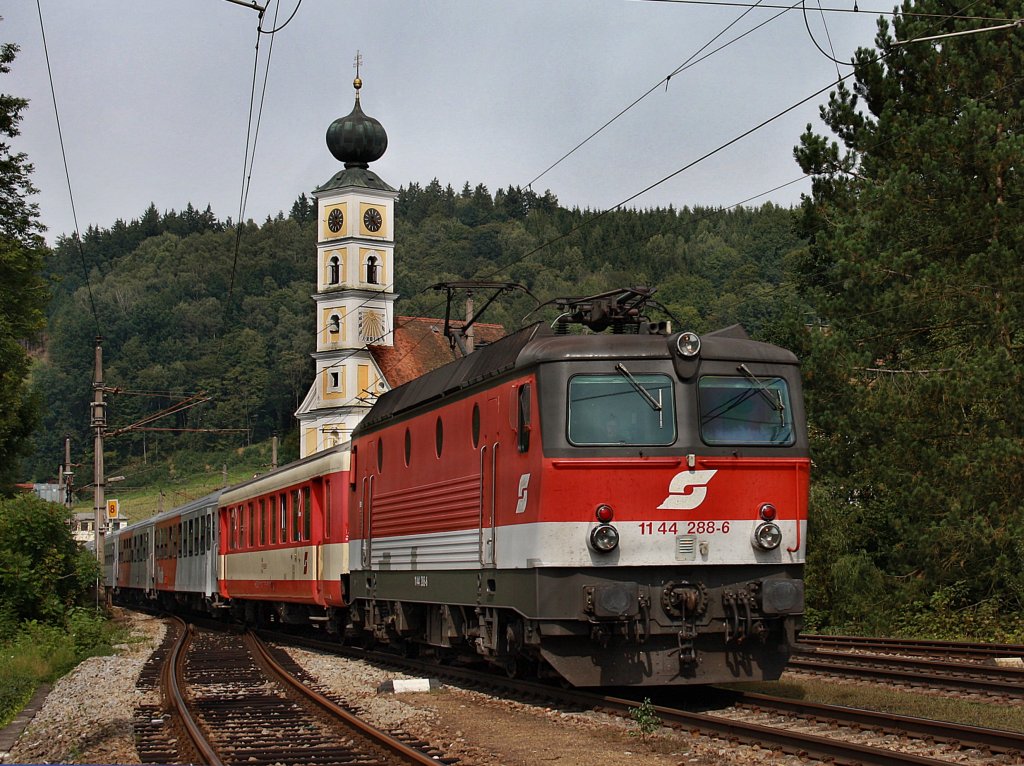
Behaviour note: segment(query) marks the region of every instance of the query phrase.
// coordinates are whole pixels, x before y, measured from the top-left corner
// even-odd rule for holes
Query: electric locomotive
[[[411,650],[427,649],[443,659],[461,655],[484,659],[510,672],[557,676],[576,686],[695,684],[778,678],[785,666],[803,610],[802,571],[805,551],[809,460],[798,360],[785,349],[752,340],[738,327],[699,336],[646,321],[642,311],[650,293],[627,290],[567,304],[554,329],[535,324],[382,395],[352,435],[349,480],[350,577],[348,585],[350,629]],[[595,330],[612,327],[613,334],[568,334],[573,321]]]

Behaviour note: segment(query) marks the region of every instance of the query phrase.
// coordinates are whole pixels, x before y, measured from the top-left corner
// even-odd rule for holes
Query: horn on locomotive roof
[[[429,289],[446,290],[446,305],[444,333],[453,351],[457,345],[462,355],[466,356],[473,351],[472,327],[489,306],[500,295],[520,289],[532,298],[536,299],[525,286],[517,283],[507,282],[467,281],[438,282]],[[467,320],[460,326],[453,326],[451,322],[451,312],[454,292],[466,290]],[[478,311],[473,312],[472,294],[478,290],[495,290]]]

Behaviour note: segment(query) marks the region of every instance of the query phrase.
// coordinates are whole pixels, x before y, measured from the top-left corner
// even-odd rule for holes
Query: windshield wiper
[[[639,382],[621,363],[615,365],[615,369],[623,375],[631,384],[635,389],[645,400],[652,409],[659,412],[662,410],[662,406]]]
[[[781,392],[777,390],[773,392],[776,398],[773,398],[769,393],[767,384],[758,379],[749,369],[745,364],[740,364],[737,369],[746,377],[756,385],[756,391],[762,395],[773,409],[779,413],[780,421],[780,426],[785,427],[785,406]]]

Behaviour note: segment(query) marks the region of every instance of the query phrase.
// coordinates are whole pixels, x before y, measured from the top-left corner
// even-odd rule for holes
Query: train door
[[[115,589],[121,584],[118,579],[121,567],[119,566],[121,547],[121,534],[112,540],[108,538],[113,549],[111,561],[111,584]]]
[[[304,523],[304,537],[311,548],[314,587],[313,594],[314,601],[318,604],[324,604],[324,551],[328,542],[326,534],[327,526],[325,515],[326,503],[325,492],[329,484],[323,477],[316,477],[311,484],[303,487]]]
[[[485,410],[483,434],[479,448],[480,468],[479,560],[480,566],[486,568],[495,566],[495,502],[497,458],[500,447],[500,402],[498,396],[488,397]]]
[[[216,578],[218,558],[216,530],[217,510],[216,506],[209,506],[204,511],[204,522],[203,529],[205,552],[202,590],[207,598],[211,597],[216,591]]]
[[[369,465],[369,460],[366,460],[360,487],[360,509],[362,520],[362,527],[363,535],[361,551],[361,558],[362,568],[367,570],[371,569],[372,555],[372,544],[373,496],[375,480],[375,476]],[[376,444],[377,471],[379,474],[383,456],[383,441],[378,437]]]
[[[155,534],[156,530],[155,525],[151,525],[147,528],[145,536],[146,586],[147,595],[152,598],[156,598],[156,589]]]

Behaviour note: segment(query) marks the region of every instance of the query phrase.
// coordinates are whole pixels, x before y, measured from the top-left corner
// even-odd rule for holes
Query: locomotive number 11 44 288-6
[[[675,535],[681,532],[687,534],[705,534],[726,533],[730,532],[730,521],[715,521],[666,522],[657,523],[653,522],[640,522],[639,526],[641,535]]]

